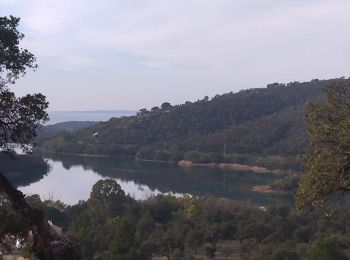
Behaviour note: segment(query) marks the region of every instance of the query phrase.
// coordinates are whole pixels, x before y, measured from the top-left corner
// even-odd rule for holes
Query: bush
[[[195,163],[209,163],[210,161],[209,155],[206,153],[199,152],[195,151],[189,151],[184,154],[184,159],[190,161],[194,162]]]
[[[346,257],[343,251],[346,247],[345,243],[339,240],[334,238],[329,238],[331,239],[326,239],[318,241],[314,247],[310,250],[309,259],[312,260],[343,260],[348,259],[350,258]]]
[[[215,257],[216,250],[217,250],[215,246],[207,246],[206,249],[206,255],[209,257]]]

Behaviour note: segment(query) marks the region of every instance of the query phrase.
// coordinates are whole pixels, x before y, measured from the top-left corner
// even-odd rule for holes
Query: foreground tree
[[[305,165],[308,173],[302,177],[300,183],[300,187],[296,197],[297,206],[301,208],[314,206],[323,207],[326,201],[330,199],[333,195],[350,191],[350,79],[339,79],[334,81],[325,88],[325,97],[317,103],[309,104],[306,119],[310,142],[309,151],[305,159]]]
[[[36,135],[39,127],[48,120],[48,115],[46,111],[48,103],[42,94],[27,95],[23,97],[17,98],[14,93],[10,91],[9,86],[14,83],[20,77],[25,75],[27,69],[37,69],[35,56],[27,50],[19,47],[19,43],[23,39],[24,35],[17,30],[19,19],[12,16],[8,17],[0,17],[0,146],[3,151],[11,151],[14,147],[13,143],[20,144],[23,150],[27,151],[31,149],[31,143]],[[0,191],[14,211],[32,232],[33,236],[33,244],[32,249],[34,254],[41,259],[81,259],[79,244],[74,238],[58,235],[49,224],[45,216],[41,210],[31,208],[20,191],[16,190],[0,172]]]

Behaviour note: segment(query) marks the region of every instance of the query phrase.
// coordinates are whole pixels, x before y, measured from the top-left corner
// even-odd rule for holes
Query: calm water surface
[[[281,203],[292,203],[292,195],[272,194],[268,195],[252,192],[251,188],[256,185],[270,184],[279,178],[272,174],[261,174],[250,172],[242,172],[210,168],[203,168],[199,167],[191,168],[182,168],[174,164],[160,164],[140,162],[136,162],[132,159],[128,158],[104,158],[73,156],[43,155],[50,165],[50,169],[47,174],[43,175],[41,179],[27,186],[20,186],[20,190],[27,194],[39,194],[42,198],[47,199],[52,196],[56,199],[59,199],[68,204],[74,204],[81,200],[85,200],[89,198],[90,192],[94,183],[101,179],[111,178],[117,181],[126,193],[137,199],[145,199],[152,195],[170,193],[175,195],[188,194],[199,196],[209,196],[224,197],[242,201],[246,201],[262,205]]]

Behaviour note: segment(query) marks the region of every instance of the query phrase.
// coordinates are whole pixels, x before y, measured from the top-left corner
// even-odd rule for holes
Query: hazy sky
[[[20,95],[30,92],[41,92],[48,97],[52,110],[131,109],[148,108],[166,101],[175,104],[192,101],[217,94],[253,87],[263,87],[272,82],[306,81],[316,78],[320,79],[349,76],[350,62],[350,0],[160,0],[0,0],[0,16],[11,15],[21,17],[21,31],[27,35],[22,45],[36,55],[40,68],[35,72],[29,72],[25,78],[18,81],[14,89]]]

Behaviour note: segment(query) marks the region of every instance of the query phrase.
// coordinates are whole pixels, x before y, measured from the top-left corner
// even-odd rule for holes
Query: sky
[[[14,15],[21,18],[20,29],[26,36],[21,45],[36,55],[39,68],[34,72],[30,71],[11,88],[19,95],[40,92],[47,96],[51,110],[85,110],[150,108],[166,101],[175,104],[191,101],[248,88],[265,87],[268,83],[302,81],[349,76],[350,62],[350,0],[162,0],[0,0],[0,16]]]

